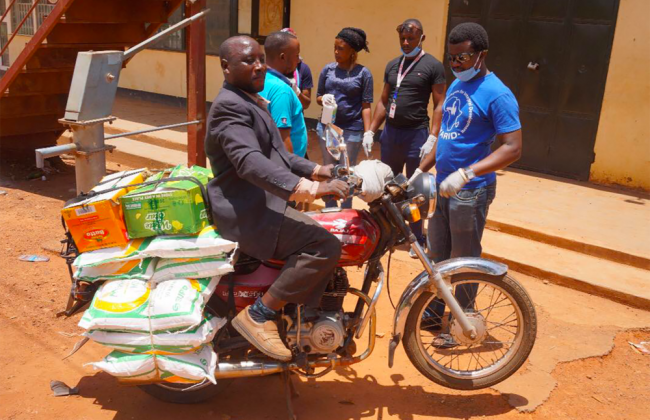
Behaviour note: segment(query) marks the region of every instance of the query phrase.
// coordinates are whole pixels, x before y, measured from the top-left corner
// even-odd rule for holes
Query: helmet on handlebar
[[[427,219],[431,218],[435,212],[437,196],[435,176],[427,172],[423,172],[416,177],[409,185],[407,190],[409,201],[421,195],[424,198],[415,202],[418,206],[420,213]]]

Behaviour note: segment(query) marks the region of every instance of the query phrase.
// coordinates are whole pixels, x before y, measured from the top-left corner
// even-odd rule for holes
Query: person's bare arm
[[[371,104],[369,103],[362,103],[362,109],[361,114],[364,127],[364,131],[368,131],[370,127],[371,123]]]
[[[433,115],[431,121],[431,128],[430,133],[437,137],[441,128],[442,114],[443,105],[445,97],[446,89],[446,84],[442,83],[440,84],[436,84],[432,86],[433,111]]]
[[[520,159],[522,151],[522,134],[520,129],[512,132],[497,135],[497,140],[502,144],[495,151],[480,161],[470,166],[474,173],[478,176],[497,171],[506,167]]]
[[[291,129],[289,128],[279,128],[279,131],[285,147],[289,153],[293,153],[293,148],[291,140],[291,135],[290,137]]]
[[[298,95],[298,97],[302,105],[304,110],[308,109],[310,105],[312,100],[311,97],[311,93],[312,89],[302,89],[300,95]]]
[[[390,91],[390,86],[385,82],[380,101],[376,105],[373,117],[370,125],[369,130],[373,132],[377,132],[382,123],[385,121],[386,115],[386,107],[388,103],[388,99]]]

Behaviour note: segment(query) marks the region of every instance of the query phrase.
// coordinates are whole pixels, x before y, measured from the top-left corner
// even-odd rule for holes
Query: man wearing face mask
[[[385,120],[386,124],[380,138],[381,146],[381,160],[391,167],[394,174],[402,173],[406,165],[406,174],[409,178],[419,166],[422,157],[426,155],[433,149],[440,127],[442,112],[442,104],[446,89],[444,68],[442,63],[422,49],[423,43],[426,38],[421,22],[416,19],[408,19],[397,27],[402,55],[392,60],[387,64],[384,76],[384,86],[381,99],[376,107],[370,129],[364,133],[363,145],[368,155],[373,145],[374,134]],[[424,245],[421,222],[411,224],[411,228],[421,244]],[[432,96],[434,105],[433,118],[429,119],[428,110],[429,101]],[[411,251],[411,257],[416,258],[415,254]]]
[[[482,252],[481,241],[489,207],[496,194],[496,171],[506,167],[520,158],[522,145],[521,127],[517,101],[512,93],[495,74],[489,71],[485,62],[489,45],[487,31],[477,23],[462,23],[454,28],[449,35],[447,59],[456,79],[449,87],[443,107],[442,123],[437,146],[423,160],[417,172],[428,171],[435,163],[439,193],[435,214],[428,224],[428,241],[430,257],[436,262],[457,257],[480,257]],[[467,284],[456,287],[456,298],[467,313],[473,311],[477,288],[476,284]],[[428,308],[432,329],[440,328],[440,322],[445,310],[444,304],[437,299]],[[448,334],[441,334],[437,347],[454,347],[455,343]],[[492,153],[490,147],[496,138],[501,145]]]

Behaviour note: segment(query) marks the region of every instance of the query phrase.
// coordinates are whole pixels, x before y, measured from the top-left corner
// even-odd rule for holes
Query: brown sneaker
[[[292,357],[291,351],[285,346],[280,337],[276,324],[272,321],[267,321],[263,323],[258,323],[251,318],[249,314],[250,305],[240,312],[232,321],[232,326],[245,338],[258,349],[269,357],[283,361],[289,361]]]

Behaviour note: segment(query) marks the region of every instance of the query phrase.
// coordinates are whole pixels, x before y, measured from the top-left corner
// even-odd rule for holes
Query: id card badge
[[[395,117],[396,107],[396,102],[394,101],[392,101],[390,105],[389,112],[389,118],[393,119]]]

